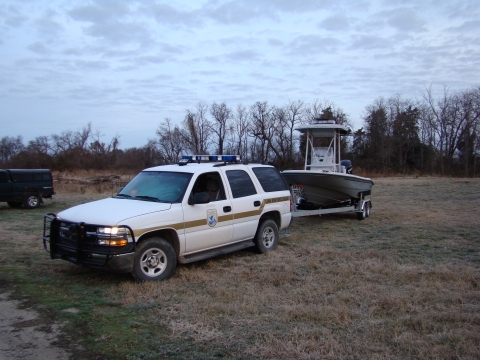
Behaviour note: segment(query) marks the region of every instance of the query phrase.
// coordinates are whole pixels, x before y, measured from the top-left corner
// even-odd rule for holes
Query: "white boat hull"
[[[370,195],[373,184],[371,179],[349,174],[333,172],[319,172],[308,170],[287,170],[280,173],[289,186],[296,185],[301,185],[303,189],[302,194],[308,201],[316,204],[322,207],[334,206],[351,200]]]

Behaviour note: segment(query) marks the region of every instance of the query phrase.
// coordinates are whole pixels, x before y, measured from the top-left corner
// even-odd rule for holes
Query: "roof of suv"
[[[227,167],[232,169],[246,167],[273,167],[270,165],[268,165],[257,163],[246,164],[242,163],[234,163],[214,162],[206,162],[204,163],[189,163],[184,165],[174,164],[168,165],[164,165],[148,168],[142,171],[167,171],[174,172],[195,173],[202,170],[209,169],[217,167]]]

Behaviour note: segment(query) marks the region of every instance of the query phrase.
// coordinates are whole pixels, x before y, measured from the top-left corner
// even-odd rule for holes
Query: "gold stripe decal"
[[[236,214],[231,214],[223,215],[218,217],[218,221],[219,223],[228,221],[232,221],[234,219],[240,219],[260,215],[263,211],[266,205],[271,204],[279,203],[281,202],[290,201],[290,196],[283,196],[285,197],[272,198],[263,200],[259,208],[254,210],[244,212]],[[134,231],[134,236],[137,238],[143,234],[152,231],[166,229],[172,229],[177,230],[187,229],[195,227],[203,226],[207,225],[207,216],[203,219],[188,221],[184,223],[177,223],[166,225],[159,227],[148,228],[142,229],[138,229]]]

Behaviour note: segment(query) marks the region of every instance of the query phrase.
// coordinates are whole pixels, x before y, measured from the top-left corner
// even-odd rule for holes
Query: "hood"
[[[88,224],[101,225],[116,225],[126,221],[127,219],[151,213],[160,212],[170,209],[171,203],[161,203],[137,200],[113,198],[108,198],[79,205],[60,212],[57,215],[60,219],[75,222],[84,222]]]

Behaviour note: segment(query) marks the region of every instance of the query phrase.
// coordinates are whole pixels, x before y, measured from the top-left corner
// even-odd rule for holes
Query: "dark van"
[[[7,202],[9,206],[14,208],[23,206],[30,209],[38,207],[42,203],[44,198],[51,198],[55,194],[52,175],[50,169],[0,169],[0,202]]]

